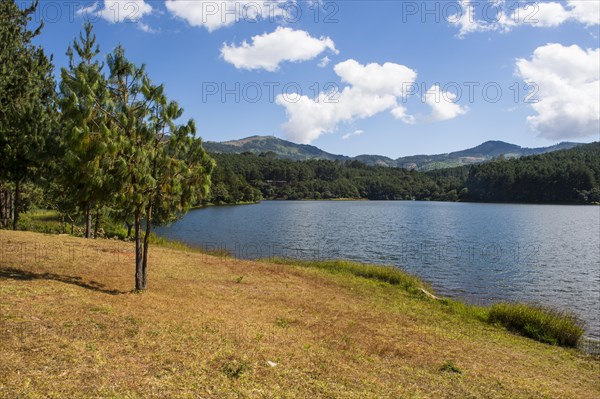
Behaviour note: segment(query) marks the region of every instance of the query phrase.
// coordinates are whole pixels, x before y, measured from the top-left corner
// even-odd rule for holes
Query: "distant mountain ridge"
[[[523,147],[501,141],[487,141],[475,147],[445,154],[407,156],[394,159],[379,155],[361,155],[354,157],[332,154],[311,145],[298,144],[271,136],[260,136],[256,135],[238,140],[234,140],[222,142],[214,142],[208,141],[204,143],[204,147],[207,151],[217,153],[242,153],[247,152],[258,154],[271,152],[280,158],[300,161],[311,159],[338,160],[342,161],[357,160],[369,165],[378,165],[392,167],[399,167],[424,171],[472,164],[484,162],[500,156],[508,158],[517,158],[523,156],[541,154],[576,147],[582,143],[564,142],[548,147],[532,148]]]

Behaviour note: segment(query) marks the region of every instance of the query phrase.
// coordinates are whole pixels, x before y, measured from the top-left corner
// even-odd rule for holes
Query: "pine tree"
[[[49,150],[57,128],[57,120],[55,86],[53,75],[53,65],[41,47],[37,47],[32,44],[32,39],[41,33],[43,23],[32,31],[27,27],[38,5],[37,0],[28,8],[21,10],[13,0],[1,0],[0,5],[0,158],[2,162],[0,166],[0,181],[10,182],[12,191],[10,210],[3,210],[3,214],[12,213],[12,229],[17,228],[21,207],[21,191],[24,184],[35,179],[44,173],[44,168],[52,154]]]
[[[185,125],[178,126],[173,122],[183,115],[183,109],[174,101],[169,102],[164,94],[163,86],[150,86],[144,96],[150,105],[150,117],[147,126],[151,132],[148,154],[151,162],[148,189],[149,195],[147,199],[145,214],[146,224],[146,230],[144,234],[141,289],[145,289],[146,283],[149,243],[152,225],[172,222],[186,213],[192,205],[196,203],[200,197],[207,197],[211,183],[210,179],[215,163],[203,149],[201,139],[195,137],[196,131],[195,124],[192,119]]]
[[[114,142],[113,132],[108,125],[107,111],[109,107],[109,99],[106,79],[102,73],[103,65],[96,59],[101,50],[97,46],[92,24],[88,22],[84,27],[84,31],[67,51],[70,60],[69,67],[61,69],[60,102],[64,127],[64,143],[66,148],[65,165],[62,175],[63,184],[72,197],[73,203],[85,214],[85,237],[90,239],[92,227],[92,213],[100,214],[101,209],[109,204],[114,194],[114,186],[111,181],[111,172],[117,148]],[[97,216],[96,223],[100,223]]]
[[[170,221],[184,214],[199,196],[207,194],[214,162],[203,149],[201,140],[195,138],[195,127],[193,121],[181,126],[174,124],[184,111],[174,102],[169,102],[164,94],[163,86],[153,86],[143,67],[137,66],[126,59],[123,47],[119,47],[107,58],[110,70],[109,89],[113,106],[108,113],[111,127],[116,133],[115,142],[118,149],[113,176],[117,179],[114,183],[118,190],[116,207],[123,213],[133,215],[136,252],[136,263],[135,284],[136,290],[146,290],[149,243],[152,224]],[[144,219],[146,226],[144,233],[142,227]]]

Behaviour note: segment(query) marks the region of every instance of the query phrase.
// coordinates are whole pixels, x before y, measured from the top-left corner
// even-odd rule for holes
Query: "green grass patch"
[[[519,333],[530,338],[553,345],[557,345],[571,347],[576,347],[584,332],[582,322],[575,316],[567,312],[552,309],[537,305],[505,303],[493,304],[489,310],[488,322],[495,324],[500,324],[508,329]]]
[[[462,372],[451,360],[448,360],[440,367],[439,371],[449,372],[461,374]]]
[[[227,377],[231,379],[237,379],[241,377],[243,373],[249,369],[249,366],[245,363],[237,359],[228,359],[222,363],[220,367],[220,371]]]
[[[417,277],[403,271],[395,267],[387,266],[364,264],[356,262],[341,260],[299,260],[284,258],[272,258],[262,261],[278,264],[284,264],[323,270],[334,273],[345,273],[364,278],[391,284],[399,287],[410,293],[417,294],[422,294],[420,288],[430,290],[430,287]]]
[[[183,251],[201,253],[217,257],[223,258],[227,258],[231,256],[231,253],[227,250],[223,248],[206,248],[191,246],[185,243],[178,241],[170,240],[163,237],[159,237],[153,232],[150,237],[150,243],[161,247]]]
[[[480,321],[487,322],[489,318],[489,307],[474,305],[465,303],[459,300],[454,299],[442,298],[439,302],[444,305],[445,309],[449,312],[476,319]]]
[[[33,209],[20,214],[18,226],[18,230],[29,231],[50,234],[72,234],[73,236],[82,237],[85,231],[84,222],[80,216],[73,224],[68,220],[61,220],[61,214],[55,210]],[[115,238],[123,240],[127,239],[127,230],[124,224],[114,221],[107,217],[104,217],[100,225],[99,238]],[[94,223],[91,227],[94,228]]]
[[[63,227],[60,220],[59,214],[57,212],[44,210],[33,210],[26,213],[21,213],[19,219],[18,226],[18,230],[31,231],[50,234],[59,234],[63,232]]]

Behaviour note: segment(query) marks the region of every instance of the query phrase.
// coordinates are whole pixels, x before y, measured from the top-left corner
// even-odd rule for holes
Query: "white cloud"
[[[392,116],[397,119],[402,121],[405,123],[410,124],[414,124],[416,123],[416,119],[413,115],[409,115],[408,116],[406,107],[402,106],[403,105],[399,105],[394,108],[391,111]]]
[[[346,140],[350,138],[351,137],[361,135],[365,132],[362,130],[355,130],[355,131],[348,133],[344,134],[342,137],[342,139]]]
[[[240,46],[224,44],[221,50],[221,55],[225,61],[229,62],[239,69],[264,69],[268,71],[274,71],[279,68],[279,64],[285,61],[298,62],[312,59],[328,49],[337,54],[334,42],[329,37],[313,38],[307,32],[286,27],[278,27],[274,32],[261,35],[253,36],[251,45],[245,41]]]
[[[536,85],[538,89],[537,97],[539,101],[530,105],[537,114],[526,119],[534,131],[540,136],[552,139],[567,139],[592,136],[600,134],[600,81],[598,73],[600,69],[600,49],[590,49],[584,50],[576,45],[566,46],[559,44],[547,44],[536,49],[530,60],[518,59],[516,63],[517,74],[527,82]]]
[[[586,25],[591,26],[600,24],[600,2],[596,0],[569,0],[568,4],[570,8],[571,18],[577,21]]]
[[[76,14],[80,16],[88,17],[96,12],[98,8],[98,2],[96,2],[86,7],[82,7],[77,10]]]
[[[139,21],[137,24],[138,28],[144,32],[149,33],[156,33],[159,31],[155,29],[154,29],[146,23]]]
[[[287,13],[293,14],[293,7],[288,10],[291,2],[287,0],[256,1],[250,0],[167,0],[165,5],[168,11],[173,15],[184,20],[192,26],[197,27],[204,27],[210,32],[223,27],[229,26],[240,21],[244,21],[255,22],[260,19],[277,20],[283,18],[295,18]]]
[[[399,96],[407,90],[410,83],[413,83],[416,78],[416,72],[406,66],[394,63],[385,63],[382,65],[374,63],[363,65],[352,59],[334,65],[334,70],[341,80],[353,86],[353,88],[360,89],[365,92],[379,94],[390,94],[395,96]]]
[[[152,13],[153,9],[145,0],[104,0],[102,6],[97,2],[90,6],[79,9],[77,13],[87,18],[99,16],[111,23],[132,22],[139,22],[143,17]],[[149,29],[148,24],[144,26]],[[143,31],[144,27],[140,26]]]
[[[562,4],[555,2],[539,2],[530,4],[529,7],[525,6],[517,8],[510,19],[516,25],[527,25],[527,24],[539,27],[557,27],[571,18],[570,12],[564,8]]]
[[[330,64],[331,59],[327,56],[326,56],[322,58],[318,64],[318,67],[323,68]]]
[[[459,32],[458,36],[462,38],[468,33],[490,30],[475,17],[475,5],[469,0],[461,0],[459,3],[462,12],[448,16],[448,21],[459,28]]]
[[[568,0],[565,5],[559,2],[552,1],[548,2],[527,2],[510,12],[505,12],[512,9],[504,0],[490,0],[486,3],[472,2],[468,0],[460,0],[461,12],[448,17],[448,21],[459,28],[458,36],[462,38],[466,35],[473,32],[496,31],[507,32],[519,26],[547,27],[555,27],[570,21],[577,22],[589,26],[600,24],[600,2],[596,0]],[[479,19],[476,15],[476,6],[483,4],[486,16]]]
[[[425,103],[431,107],[432,111],[430,118],[435,121],[442,121],[455,118],[460,115],[467,113],[468,109],[467,107],[462,107],[458,104],[454,102],[456,99],[456,95],[451,92],[442,90],[439,85],[435,84],[425,93]]]
[[[392,63],[363,65],[351,59],[335,65],[334,70],[341,80],[349,84],[333,97],[330,93],[321,92],[315,100],[305,96],[297,96],[292,100],[284,95],[277,95],[276,103],[285,108],[288,120],[282,127],[288,138],[299,143],[310,143],[321,135],[335,131],[339,123],[350,122],[357,119],[364,119],[385,111],[398,109],[398,97],[405,96],[408,89],[415,80],[417,75],[415,71],[405,66]]]

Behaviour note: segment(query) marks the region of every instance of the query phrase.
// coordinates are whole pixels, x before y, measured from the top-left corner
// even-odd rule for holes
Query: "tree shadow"
[[[23,281],[40,280],[52,280],[74,285],[87,289],[111,295],[117,295],[129,293],[132,291],[122,291],[114,289],[113,290],[105,288],[105,285],[96,281],[84,282],[81,277],[61,275],[52,273],[38,273],[12,268],[0,268],[0,279],[25,280]]]

